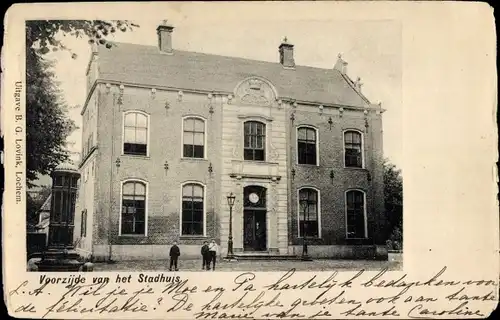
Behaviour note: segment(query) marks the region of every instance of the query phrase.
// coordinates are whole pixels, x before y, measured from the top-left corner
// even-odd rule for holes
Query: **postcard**
[[[499,239],[496,100],[496,37],[492,9],[486,3],[349,1],[258,2],[129,2],[18,4],[7,10],[2,55],[2,122],[5,174],[2,242],[5,302],[11,316],[22,318],[73,319],[231,319],[486,318],[498,307]]]

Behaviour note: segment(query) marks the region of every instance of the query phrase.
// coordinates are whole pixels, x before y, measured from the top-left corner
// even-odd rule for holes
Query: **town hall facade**
[[[350,258],[369,252],[373,256],[386,256],[383,181],[382,107],[378,104],[373,104],[362,94],[360,80],[352,81],[346,74],[347,64],[340,55],[331,70],[295,65],[294,46],[285,38],[279,47],[279,61],[275,63],[176,50],[172,45],[173,27],[165,23],[157,28],[158,46],[115,43],[111,48],[95,47],[87,69],[88,89],[87,99],[81,113],[83,118],[82,133],[83,149],[79,168],[81,175],[76,210],[74,236],[79,251],[100,260],[151,259],[167,258],[169,246],[177,240],[183,256],[198,256],[203,241],[214,239],[220,244],[222,256],[226,255],[230,224],[232,228],[234,254],[300,255],[305,236],[311,257]],[[231,193],[236,197],[231,222],[227,197]]]

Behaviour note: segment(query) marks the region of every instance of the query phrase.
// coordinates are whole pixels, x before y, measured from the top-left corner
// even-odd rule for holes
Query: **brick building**
[[[382,153],[382,108],[371,103],[361,92],[361,82],[351,80],[346,73],[347,64],[340,56],[332,69],[323,69],[294,65],[294,46],[284,39],[279,48],[279,62],[275,63],[176,50],[172,45],[173,27],[165,24],[158,27],[158,46],[117,43],[110,49],[95,47],[88,65],[88,95],[83,110],[81,179],[75,219],[75,238],[81,251],[102,260],[167,258],[169,245],[176,239],[184,256],[198,256],[202,241],[214,238],[220,243],[223,256],[227,250],[229,223],[229,209],[226,198],[231,192],[236,196],[232,225],[235,253],[256,252],[273,255],[301,254],[303,235],[307,237],[310,255],[314,257],[352,257],[363,252],[384,256],[384,211]]]

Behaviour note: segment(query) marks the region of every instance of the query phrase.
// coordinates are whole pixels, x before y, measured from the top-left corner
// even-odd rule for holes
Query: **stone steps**
[[[246,253],[237,253],[233,255],[236,260],[300,260],[302,256],[292,255],[288,255],[274,254],[267,252],[250,252]]]

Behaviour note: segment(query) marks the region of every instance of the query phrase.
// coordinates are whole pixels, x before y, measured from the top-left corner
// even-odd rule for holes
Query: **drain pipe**
[[[109,194],[110,204],[108,214],[108,263],[114,263],[112,255],[112,235],[111,231],[112,227],[112,222],[113,200],[113,171],[114,173],[113,165],[114,153],[115,155],[114,148],[115,150],[114,141],[115,119],[116,96],[113,92],[112,100],[113,98],[112,109],[112,129],[110,137],[111,139],[111,146],[110,169],[111,167],[110,174]],[[123,85],[120,85],[120,96],[123,90]],[[120,100],[121,97],[117,98]],[[120,104],[119,100],[118,107]]]

